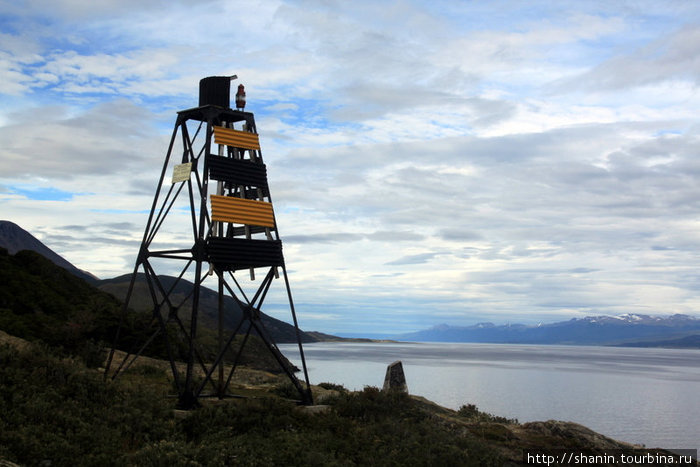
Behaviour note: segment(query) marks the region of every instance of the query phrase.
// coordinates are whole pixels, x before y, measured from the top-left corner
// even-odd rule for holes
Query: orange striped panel
[[[249,132],[231,129],[219,126],[213,126],[215,143],[244,149],[255,150],[260,150],[259,138],[258,134]]]
[[[225,222],[274,228],[275,226],[272,204],[268,202],[216,195],[211,195],[212,217],[212,221],[219,222]]]

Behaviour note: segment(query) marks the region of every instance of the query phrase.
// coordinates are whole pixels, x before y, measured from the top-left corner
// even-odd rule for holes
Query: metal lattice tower
[[[230,109],[230,80],[236,77],[209,77],[200,81],[200,101],[198,107],[178,112],[176,121],[125,300],[121,321],[106,367],[105,376],[115,378],[126,369],[157,339],[166,348],[181,408],[192,408],[208,385],[214,387],[214,395],[221,398],[229,395],[230,382],[251,333],[259,336],[299,392],[302,404],[312,404],[312,398],[301,338],[267,179],[253,113]],[[281,280],[287,297],[300,354],[305,384],[298,380],[294,371],[266,330],[260,311],[273,283]],[[125,316],[135,295],[138,277],[144,278],[152,307],[152,332],[117,364],[114,358]],[[201,352],[198,336],[202,291],[207,281],[215,281],[218,306],[218,348],[214,358],[206,361]],[[225,323],[232,320],[224,303],[225,297],[231,297],[241,318],[226,331]],[[159,270],[180,271],[176,279],[165,281]],[[177,356],[185,346],[186,368],[183,375]],[[245,106],[244,94],[240,85],[236,107]],[[231,368],[225,376],[225,356],[233,354],[235,358],[227,363]],[[204,376],[203,381],[196,381],[195,368]],[[183,292],[183,283],[192,285]],[[263,280],[254,281],[257,273]]]

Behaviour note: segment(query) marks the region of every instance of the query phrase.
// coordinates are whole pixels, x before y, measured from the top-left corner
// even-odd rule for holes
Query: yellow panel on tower
[[[259,138],[258,134],[254,133],[226,128],[219,126],[213,126],[215,144],[220,144],[248,150],[260,150]]]
[[[229,196],[211,195],[212,215],[212,221],[219,222],[226,222],[274,228],[275,226],[272,204],[268,202],[238,198]]]

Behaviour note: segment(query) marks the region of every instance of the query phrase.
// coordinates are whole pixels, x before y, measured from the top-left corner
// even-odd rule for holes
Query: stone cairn
[[[396,361],[388,365],[383,387],[383,391],[397,391],[405,393],[408,393],[408,390],[404,373],[402,363],[401,361]]]

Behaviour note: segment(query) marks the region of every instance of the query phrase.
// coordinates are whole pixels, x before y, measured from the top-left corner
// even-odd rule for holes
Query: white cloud
[[[615,91],[667,82],[690,83],[696,87],[700,78],[700,58],[696,52],[700,41],[700,35],[695,24],[682,26],[671,34],[662,36],[631,51],[617,55],[573,77],[563,78],[557,86],[562,91],[572,87],[595,91]]]
[[[97,105],[84,114],[67,117],[65,109],[32,108],[11,115],[10,123],[0,129],[0,138],[3,142],[3,157],[0,161],[0,170],[4,177],[46,177],[52,179],[73,179],[92,176],[99,177],[109,174],[114,177],[129,174],[154,152],[159,153],[163,151],[159,146],[165,139],[154,130],[148,112],[125,100]]]
[[[409,330],[442,322],[515,321],[626,311],[698,313],[696,219],[700,213],[697,71],[698,6],[688,2],[621,4],[528,2],[474,3],[399,1],[390,4],[295,1],[239,5],[228,2],[171,2],[165,10],[159,2],[78,2],[64,0],[47,9],[42,1],[0,5],[8,25],[0,36],[0,181],[4,215],[33,232],[80,267],[106,277],[130,272],[177,111],[197,105],[198,79],[208,75],[238,74],[248,93],[248,108],[255,112],[296,301],[306,308],[316,330],[335,332],[354,329]],[[23,184],[54,193],[74,193],[70,201],[40,201],[12,194],[11,188]],[[189,241],[175,219],[162,240],[170,245]]]

